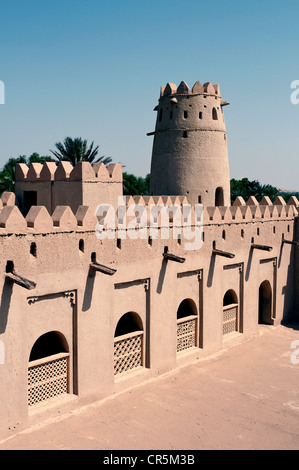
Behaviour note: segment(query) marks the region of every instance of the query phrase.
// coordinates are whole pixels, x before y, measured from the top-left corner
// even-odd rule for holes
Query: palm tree
[[[64,143],[59,142],[55,144],[57,151],[51,151],[58,161],[62,161],[62,160],[71,162],[74,167],[78,161],[87,161],[91,163],[95,163],[102,162],[106,165],[112,162],[112,158],[103,156],[95,160],[98,153],[98,146],[94,148],[94,143],[93,141],[89,147],[88,146],[87,140],[82,140],[82,138],[76,138],[66,137],[63,142]]]

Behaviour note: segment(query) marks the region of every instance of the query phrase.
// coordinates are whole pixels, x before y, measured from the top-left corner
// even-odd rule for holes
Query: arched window
[[[218,120],[218,117],[216,108],[213,108],[212,111],[212,119],[214,120]]]
[[[69,350],[67,342],[64,336],[60,333],[56,331],[52,331],[42,335],[37,339],[32,348],[30,353],[28,369],[28,405],[31,406],[58,396],[69,393]]]
[[[144,362],[144,354],[143,325],[140,316],[134,312],[128,312],[121,317],[116,325],[114,337],[114,375],[122,374],[122,373],[137,369],[143,366]]]
[[[272,290],[270,282],[267,279],[260,284],[259,291],[259,313],[258,320],[260,324],[273,324],[272,317],[271,319],[272,311]]]
[[[186,350],[197,346],[197,331],[198,317],[197,308],[195,302],[191,299],[184,299],[180,304],[177,311],[177,353],[179,353]]]
[[[222,187],[217,187],[216,191],[215,192],[215,206],[224,206],[224,192]]]
[[[236,293],[233,289],[229,289],[225,294],[223,298],[223,335],[224,335],[238,331],[238,298]]]

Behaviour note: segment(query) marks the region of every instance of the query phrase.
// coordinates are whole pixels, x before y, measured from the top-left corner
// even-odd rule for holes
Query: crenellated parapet
[[[69,205],[58,205],[51,215],[46,207],[37,205],[32,206],[25,217],[14,202],[14,193],[4,192],[0,200],[0,234],[15,233],[48,233],[76,231],[80,232],[97,230],[99,225],[105,229],[107,222],[107,211],[111,210],[113,223],[109,227],[116,231],[132,229],[147,228],[153,226],[159,229],[169,225],[169,228],[199,225],[203,226],[245,224],[286,220],[293,220],[299,213],[299,200],[293,196],[286,202],[280,196],[272,203],[270,199],[265,196],[259,203],[254,197],[250,197],[246,203],[242,197],[236,198],[233,206],[216,206],[206,207],[190,204],[185,196],[126,196],[119,198],[118,207],[111,206],[107,203],[100,204],[95,212],[93,207],[81,205],[74,212]]]
[[[24,181],[29,182],[64,181],[80,181],[85,182],[89,181],[96,182],[122,182],[122,165],[120,164],[111,163],[106,167],[104,163],[96,163],[92,164],[88,162],[82,161],[79,162],[73,167],[71,163],[67,161],[62,161],[57,164],[55,162],[35,163],[31,163],[29,167],[25,164],[19,162],[16,166],[16,182]]]
[[[171,95],[195,95],[200,94],[221,96],[220,93],[220,88],[218,84],[212,84],[211,82],[207,82],[203,84],[198,80],[193,86],[191,90],[188,85],[184,80],[178,86],[172,83],[167,83],[167,85],[161,87],[160,94],[160,98],[165,97]]]

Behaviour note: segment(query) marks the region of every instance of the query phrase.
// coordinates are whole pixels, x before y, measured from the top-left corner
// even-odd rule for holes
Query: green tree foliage
[[[57,150],[53,151],[51,150],[52,153],[58,161],[69,161],[74,167],[78,161],[86,161],[91,163],[95,163],[102,162],[106,165],[112,162],[111,157],[99,157],[96,161],[95,159],[98,154],[98,146],[94,147],[94,143],[93,141],[89,147],[88,146],[87,140],[83,140],[82,138],[76,138],[66,137],[63,142],[57,142],[55,146]]]
[[[15,169],[17,163],[26,163],[29,167],[30,163],[37,162],[42,163],[46,161],[55,161],[49,156],[41,156],[37,153],[33,153],[29,158],[25,155],[21,155],[16,158],[10,158],[5,164],[0,172],[0,191],[1,195],[4,191],[14,192],[15,188]]]
[[[231,187],[231,203],[233,204],[237,196],[242,196],[246,202],[250,196],[255,196],[259,202],[264,196],[269,196],[272,202],[274,201],[276,197],[281,194],[277,188],[270,185],[261,185],[258,181],[254,180],[255,181],[249,181],[247,177],[240,180],[231,179],[230,183]]]
[[[144,195],[149,195],[150,189],[150,174],[147,174],[145,178],[140,177],[136,177],[135,175],[124,172],[123,175],[123,194],[126,195],[141,195],[146,196]]]

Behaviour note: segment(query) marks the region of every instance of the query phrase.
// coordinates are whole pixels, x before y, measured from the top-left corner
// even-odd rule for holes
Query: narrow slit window
[[[187,131],[184,131],[183,134],[183,138],[187,138],[188,136]]]
[[[184,118],[187,119],[188,117],[188,112],[186,111],[184,111]]]
[[[30,246],[30,254],[35,257],[37,257],[37,250],[36,243],[34,242],[32,242]]]
[[[200,111],[199,114],[199,119],[202,119],[202,111]]]
[[[218,120],[218,117],[216,108],[213,108],[212,111],[212,116],[213,120]]]

